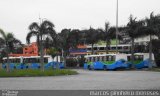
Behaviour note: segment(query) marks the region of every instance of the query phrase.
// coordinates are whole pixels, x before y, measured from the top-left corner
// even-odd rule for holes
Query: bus
[[[31,56],[25,57],[21,56],[19,57],[9,57],[9,68],[12,69],[29,69],[27,68],[33,69],[37,69],[41,68],[40,61],[40,56]],[[54,68],[64,68],[64,66],[63,62],[60,62],[63,60],[59,60],[62,59],[60,56],[56,57],[53,59],[51,56],[47,55],[45,55],[44,58],[44,67],[45,69]],[[3,59],[2,68],[4,68],[4,70],[7,66],[7,57],[4,57]],[[58,58],[57,60],[56,58],[57,58]]]
[[[99,69],[108,70],[106,69],[110,70],[113,70],[123,68],[127,69],[128,67],[129,69],[129,64],[127,62],[127,54],[102,54],[100,55],[87,55],[85,56],[85,60],[84,69],[88,69],[90,70],[94,69],[94,70]]]
[[[131,49],[131,45],[129,44],[119,44],[118,46],[117,44],[118,52],[121,53],[126,53],[126,54],[130,53]],[[106,45],[94,45],[93,47],[95,55],[96,54],[105,54],[106,52]],[[116,45],[112,45],[108,46],[109,55],[110,54],[116,54]],[[88,47],[87,45],[87,54],[90,55],[91,55],[92,47],[90,44]]]
[[[90,69],[88,70],[96,69],[100,69],[107,70],[105,69],[112,70],[122,68],[126,69],[130,69],[132,66],[131,58],[131,54],[103,54],[99,55],[87,55],[85,56],[85,60],[84,69]],[[150,63],[149,58],[149,53],[135,53],[134,56],[134,63],[133,61],[134,68],[138,69],[147,68],[151,65],[151,66],[156,67],[155,58],[154,60],[154,56],[152,53],[152,60]]]

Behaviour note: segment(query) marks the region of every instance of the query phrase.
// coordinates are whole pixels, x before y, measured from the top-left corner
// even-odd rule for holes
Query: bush
[[[85,59],[83,55],[81,58],[78,58],[79,66],[82,67],[83,67],[84,63],[85,63]]]
[[[66,61],[66,66],[69,67],[76,67],[78,63],[77,59],[73,58],[68,58]]]

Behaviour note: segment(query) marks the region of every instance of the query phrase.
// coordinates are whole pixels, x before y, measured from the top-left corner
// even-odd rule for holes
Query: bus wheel
[[[16,69],[16,66],[14,66],[14,69]]]
[[[107,66],[105,64],[103,67],[103,70],[107,70]]]

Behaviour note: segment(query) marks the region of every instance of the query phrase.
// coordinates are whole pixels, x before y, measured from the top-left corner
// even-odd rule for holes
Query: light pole
[[[40,31],[40,59],[42,71],[44,71],[44,50],[43,43],[44,45],[43,41],[44,42],[43,40],[43,36],[41,28],[39,31]],[[42,17],[41,19],[39,15],[40,25],[39,26],[41,27],[42,22],[43,24],[43,20]]]
[[[118,53],[118,0],[117,0],[117,4],[116,13],[116,53]]]

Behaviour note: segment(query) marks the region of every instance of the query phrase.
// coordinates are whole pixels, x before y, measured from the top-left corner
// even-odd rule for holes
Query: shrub
[[[77,59],[73,58],[68,58],[66,61],[67,68],[68,67],[76,67],[78,63]]]

